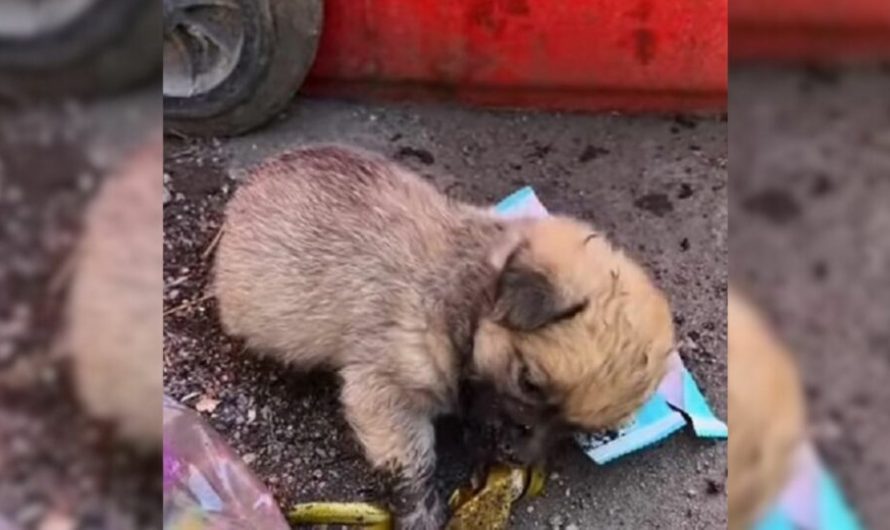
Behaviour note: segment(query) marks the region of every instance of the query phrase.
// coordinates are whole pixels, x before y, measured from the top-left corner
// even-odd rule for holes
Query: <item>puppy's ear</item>
[[[521,331],[532,331],[564,316],[566,312],[566,304],[546,275],[523,262],[523,248],[521,244],[507,259],[498,280],[493,315],[494,321],[508,328]]]

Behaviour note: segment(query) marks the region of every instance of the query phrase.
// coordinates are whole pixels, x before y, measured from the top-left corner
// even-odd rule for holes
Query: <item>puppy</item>
[[[672,318],[665,298],[639,266],[613,247],[603,235],[587,224],[566,217],[505,221],[485,210],[449,200],[407,169],[376,155],[343,147],[323,146],[295,150],[258,166],[227,206],[225,226],[216,256],[215,289],[222,324],[228,333],[245,338],[248,346],[303,370],[322,367],[338,371],[343,381],[342,402],[348,420],[373,465],[395,474],[394,505],[399,529],[440,529],[447,513],[432,480],[435,463],[433,417],[457,409],[461,384],[470,380],[490,384],[513,416],[531,428],[530,447],[544,450],[544,441],[568,429],[599,430],[624,421],[653,391],[663,375],[673,340]]]
[[[73,358],[72,371],[78,398],[93,416],[115,423],[121,436],[147,451],[159,451],[161,447],[162,421],[160,406],[163,392],[162,279],[162,189],[158,176],[162,172],[163,150],[160,131],[157,131],[117,174],[109,175],[87,213],[84,233],[77,250],[76,266],[70,289],[67,310],[67,326],[64,341]]]
[[[729,529],[734,530],[748,530],[776,498],[789,476],[794,452],[805,439],[805,415],[803,393],[800,380],[791,357],[753,307],[733,289],[730,289],[728,310],[729,336],[729,375],[728,394],[730,414],[728,501]]]

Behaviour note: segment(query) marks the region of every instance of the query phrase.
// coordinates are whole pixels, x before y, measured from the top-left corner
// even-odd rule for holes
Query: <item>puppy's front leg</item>
[[[397,530],[440,530],[446,523],[447,514],[444,503],[436,490],[433,475],[435,467],[435,433],[430,417],[390,382],[367,370],[347,369],[342,373],[344,384],[342,396],[346,417],[362,445],[372,465],[392,474],[395,480],[393,498]]]

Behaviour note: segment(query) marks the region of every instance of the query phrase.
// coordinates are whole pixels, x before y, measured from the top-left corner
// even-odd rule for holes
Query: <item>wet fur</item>
[[[482,209],[451,201],[407,169],[376,155],[336,145],[294,150],[258,166],[227,207],[224,231],[217,253],[215,285],[221,320],[227,333],[245,338],[249,347],[301,369],[323,367],[338,371],[343,381],[342,400],[347,418],[373,465],[397,474],[395,501],[400,528],[437,529],[444,523],[445,507],[433,488],[434,452],[433,416],[457,410],[462,383],[473,381],[492,385],[514,417],[531,425],[543,439],[556,423],[589,428],[608,427],[628,416],[650,394],[661,377],[674,339],[667,302],[645,273],[590,226],[568,218],[504,221]]]

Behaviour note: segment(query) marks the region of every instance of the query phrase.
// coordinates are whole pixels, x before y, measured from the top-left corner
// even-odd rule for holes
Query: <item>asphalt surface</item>
[[[812,433],[821,452],[869,529],[890,528],[890,507],[886,494],[890,487],[890,415],[887,411],[890,395],[890,206],[890,67],[869,69],[736,70],[731,77],[730,120],[731,124],[730,249],[732,275],[773,320],[780,333],[796,353],[806,388]]]
[[[726,418],[727,124],[722,117],[695,119],[479,111],[443,106],[365,105],[325,101],[303,101],[269,127],[238,139],[200,142],[169,139],[166,144],[165,265],[165,383],[168,393],[190,405],[214,403],[205,415],[269,486],[283,507],[298,501],[380,499],[383,484],[367,467],[339,412],[335,378],[319,374],[299,375],[251,357],[238,342],[223,336],[216,319],[214,301],[206,296],[211,243],[219,227],[224,204],[250,165],[282,150],[312,142],[333,141],[358,145],[401,159],[452,197],[487,205],[529,183],[551,211],[572,214],[594,222],[648,266],[672,300],[683,357],[719,416]],[[517,507],[514,528],[719,528],[725,526],[726,443],[696,440],[690,433],[679,433],[658,446],[601,467],[569,445],[558,455],[545,496]],[[446,487],[464,478],[460,449],[453,444],[455,426],[445,423],[438,429],[443,455],[439,476]]]

